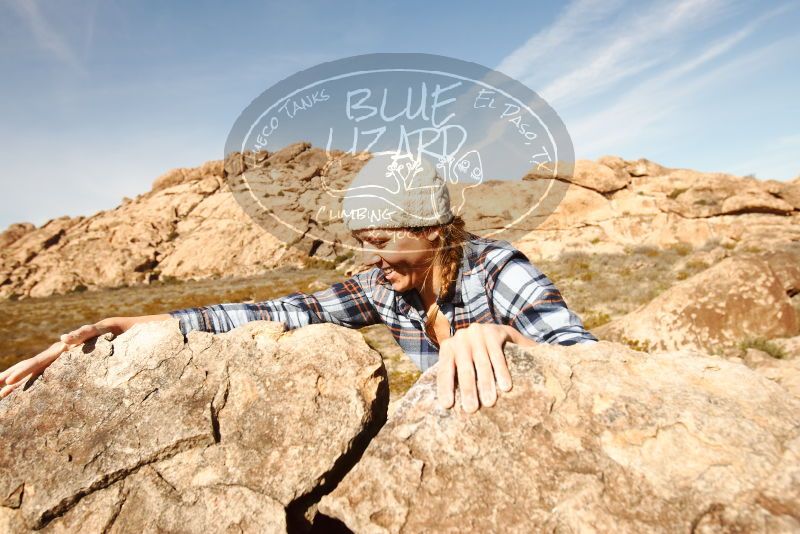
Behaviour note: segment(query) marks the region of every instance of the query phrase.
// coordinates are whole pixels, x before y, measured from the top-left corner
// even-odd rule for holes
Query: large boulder
[[[665,175],[656,181],[660,187],[670,189],[666,197],[661,200],[661,208],[665,211],[671,211],[689,218],[697,218],[717,216],[726,214],[765,213],[784,215],[789,214],[795,210],[793,205],[770,191],[770,185],[759,181],[755,178],[739,177],[722,173],[703,173],[687,170],[678,170]]]
[[[788,275],[781,280],[766,261],[756,258],[734,257],[725,259],[712,267],[675,285],[645,305],[623,317],[596,329],[595,334],[603,339],[618,341],[646,350],[672,350],[686,348],[708,351],[737,344],[749,338],[763,338],[788,337],[798,334],[798,315],[784,287]]]
[[[601,193],[609,193],[624,188],[630,181],[630,177],[625,173],[617,171],[602,163],[588,160],[576,160],[573,174],[569,181],[582,187],[592,189]]]
[[[586,226],[613,216],[607,198],[592,189],[574,186],[560,180],[546,179],[507,181],[491,180],[478,187],[463,189],[459,185],[451,187],[451,198],[463,198],[465,207],[462,215],[469,230],[480,235],[492,232],[495,239],[508,239],[516,231],[522,232],[556,230]],[[505,229],[511,221],[515,221],[509,230]]]
[[[340,521],[355,532],[618,532],[795,532],[800,530],[800,403],[777,384],[736,363],[689,352],[646,354],[612,342],[567,347],[544,345],[524,349],[508,344],[505,351],[514,382],[512,391],[501,394],[495,406],[470,415],[461,411],[459,394],[453,410],[440,409],[436,403],[436,367],[426,371],[344,480],[320,501],[319,512]]]
[[[630,182],[630,176],[621,169],[615,169],[601,161],[597,162],[589,160],[576,160],[571,168],[573,172],[569,175],[559,174],[558,179],[567,181],[578,186],[606,194],[622,189]],[[545,177],[535,169],[523,177],[523,180],[539,180]]]
[[[61,356],[25,391],[18,387],[0,406],[0,531],[12,533],[42,528],[44,532],[141,532],[145,531],[220,532],[283,532],[288,528],[308,527],[321,494],[331,489],[352,465],[385,420],[388,401],[387,376],[379,355],[365,344],[360,333],[325,323],[285,333],[280,323],[256,321],[222,335],[190,331],[186,345],[175,320],[137,325],[116,339],[109,334]]]
[[[768,180],[761,182],[761,186],[767,190],[770,194],[783,200],[794,207],[795,210],[800,210],[800,183],[796,179],[793,181],[786,181]]]

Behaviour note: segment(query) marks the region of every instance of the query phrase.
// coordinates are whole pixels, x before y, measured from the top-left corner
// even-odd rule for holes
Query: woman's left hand
[[[523,337],[519,331],[508,325],[473,323],[466,328],[458,330],[453,336],[444,340],[440,345],[437,378],[437,395],[440,406],[444,408],[453,407],[455,396],[455,377],[457,373],[463,411],[473,413],[479,409],[478,393],[482,406],[494,406],[497,396],[494,378],[502,391],[509,391],[512,387],[511,379],[503,349],[504,344],[508,341],[527,346],[536,345],[535,341]]]

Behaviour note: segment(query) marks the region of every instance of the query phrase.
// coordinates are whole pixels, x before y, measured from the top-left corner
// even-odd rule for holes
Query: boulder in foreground
[[[368,347],[359,333],[326,323],[284,333],[282,324],[256,320],[221,336],[191,331],[186,345],[175,320],[137,325],[111,342],[110,333],[61,356],[26,392],[18,388],[0,406],[0,532],[21,532],[40,528],[45,532],[224,532],[233,531],[284,532],[288,527],[307,528],[321,494],[331,489],[352,465],[385,420],[388,401],[386,373],[379,355]]]
[[[800,403],[778,385],[739,364],[686,351],[649,355],[611,342],[568,347],[543,345],[527,350],[511,344],[505,349],[514,382],[513,390],[499,396],[496,406],[468,415],[461,411],[458,395],[452,412],[436,405],[436,366],[424,373],[371,444],[355,468],[320,503],[319,512],[343,521],[353,531],[363,533],[434,532],[602,532],[629,533],[656,532],[797,532],[800,528]]]

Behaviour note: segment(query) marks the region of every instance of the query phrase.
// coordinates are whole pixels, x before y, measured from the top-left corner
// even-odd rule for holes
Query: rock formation
[[[359,333],[330,325],[316,325],[286,333],[279,323],[256,321],[222,335],[190,331],[186,345],[175,320],[137,325],[113,341],[109,333],[60,357],[31,385],[16,390],[0,404],[0,531],[11,533],[40,529],[44,532],[282,532],[307,528],[321,494],[331,489],[351,466],[387,417],[388,391],[385,370],[378,354],[367,347]]]
[[[749,348],[745,350],[744,358],[729,358],[734,361],[739,360],[758,373],[765,377],[778,383],[794,396],[800,399],[800,359],[796,354],[784,353],[784,358],[778,358],[768,353],[758,349],[753,348]],[[792,338],[799,342],[800,338]]]
[[[385,420],[389,394],[382,360],[356,332],[326,323],[285,332],[279,323],[255,321],[221,335],[191,331],[185,343],[175,320],[139,324],[114,340],[109,333],[63,355],[39,378],[0,402],[0,532],[140,532],[144,531],[249,532],[353,531],[358,532],[531,531],[678,532],[792,532],[800,527],[800,402],[772,376],[768,379],[739,362],[688,351],[647,354],[613,342],[570,346],[505,347],[514,386],[492,406],[468,415],[461,410],[459,392],[451,411],[436,405],[436,366],[424,373]]]
[[[596,334],[604,339],[620,341],[645,350],[672,350],[688,348],[709,352],[721,347],[734,345],[745,339],[759,337],[768,339],[796,335],[800,326],[798,315],[789,297],[789,292],[795,288],[798,280],[792,277],[794,273],[784,255],[777,255],[778,259],[785,268],[777,274],[768,261],[752,257],[727,258],[710,268],[674,286],[641,308],[596,329]]]
[[[796,532],[800,528],[800,402],[775,383],[758,375],[743,365],[687,351],[650,355],[607,342],[569,347],[543,345],[524,350],[511,344],[506,350],[514,383],[512,391],[500,396],[495,406],[470,415],[461,412],[458,397],[452,412],[436,406],[435,367],[427,371],[406,396],[355,467],[319,505],[319,512],[340,520],[355,532],[631,532]]]
[[[249,276],[280,265],[302,266],[312,259],[347,268],[351,250],[342,224],[320,217],[320,209],[335,213],[338,206],[322,185],[343,189],[365,161],[341,153],[333,166],[322,149],[298,142],[273,153],[231,154],[226,162],[212,161],[197,168],[172,170],[155,180],[151,191],[124,201],[119,207],[85,217],[59,217],[35,229],[30,223],[13,225],[0,235],[0,298],[38,297],[83,289],[94,289],[146,283],[159,279],[196,279],[226,276]],[[565,196],[552,215],[528,218],[503,235],[532,258],[557,258],[566,251],[582,250],[592,253],[623,253],[628,246],[646,245],[660,247],[683,243],[698,247],[715,239],[736,252],[755,247],[770,252],[800,239],[800,184],[797,180],[785,183],[663,167],[647,160],[627,161],[609,155],[596,161],[577,161],[573,176],[547,181],[531,176],[516,182],[491,179],[477,187],[451,191],[454,199],[463,193],[469,209],[464,213],[468,229],[490,237],[507,223],[507,212],[536,204],[542,191],[557,182],[565,186]],[[245,175],[259,203],[263,198],[282,219],[308,235],[324,235],[325,239],[300,238],[290,230],[284,236],[271,218],[268,233],[236,203]],[[200,246],[205,254],[195,254]]]
[[[157,178],[151,191],[124,202],[115,209],[102,211],[90,217],[63,217],[51,220],[35,230],[13,226],[1,236],[7,243],[0,254],[0,298],[39,297],[82,289],[95,289],[148,283],[158,279],[196,279],[260,274],[271,268],[286,265],[302,266],[309,256],[309,249],[289,247],[253,222],[236,201],[224,180],[222,161],[207,163],[196,169],[177,169]],[[298,152],[308,152],[308,145],[300,144],[275,154],[267,161],[275,164],[270,170],[281,174],[288,183],[296,179],[290,168],[307,164]],[[296,159],[287,158],[287,154],[296,154]]]

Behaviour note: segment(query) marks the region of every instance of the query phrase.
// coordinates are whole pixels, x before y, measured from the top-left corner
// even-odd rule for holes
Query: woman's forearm
[[[156,315],[151,315],[127,317],[113,317],[104,319],[95,324],[96,326],[106,332],[111,332],[116,336],[128,330],[135,324],[145,322],[164,320],[172,318],[171,314],[154,314]]]

